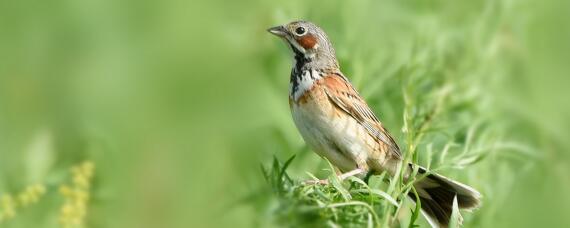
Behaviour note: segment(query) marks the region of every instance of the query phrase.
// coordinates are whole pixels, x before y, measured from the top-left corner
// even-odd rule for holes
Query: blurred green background
[[[0,194],[16,194],[32,184],[45,184],[47,192],[36,204],[19,209],[15,217],[2,223],[0,227],[59,227],[58,219],[63,200],[58,191],[59,186],[70,181],[69,169],[87,159],[96,165],[86,220],[87,227],[263,227],[279,225],[272,218],[272,196],[259,169],[260,164],[268,165],[274,155],[283,161],[294,154],[298,155],[290,171],[296,179],[307,179],[306,171],[319,174],[326,164],[305,147],[291,120],[287,100],[291,56],[285,45],[264,30],[268,27],[300,19],[313,21],[325,29],[336,48],[341,67],[402,145],[402,135],[405,77],[411,73],[425,85],[436,84],[444,77],[447,84],[460,85],[448,96],[466,100],[468,115],[443,116],[439,122],[459,132],[483,128],[497,134],[488,137],[501,139],[504,145],[465,169],[449,169],[446,173],[474,186],[484,194],[484,206],[466,221],[469,227],[558,227],[570,225],[570,165],[569,161],[570,141],[569,62],[570,56],[570,1],[495,0],[477,1],[377,1],[367,0],[345,1],[208,1],[56,0],[52,1],[0,0]],[[442,146],[434,145],[434,158],[441,152]]]

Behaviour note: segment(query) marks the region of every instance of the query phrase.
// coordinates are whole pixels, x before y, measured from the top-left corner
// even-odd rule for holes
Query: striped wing
[[[335,106],[343,111],[356,120],[359,124],[365,128],[370,135],[380,143],[387,145],[390,150],[391,154],[400,159],[401,157],[400,149],[395,141],[390,135],[388,131],[384,128],[379,120],[358,93],[352,86],[345,76],[339,73],[340,74],[331,74],[324,77],[324,90],[329,99]]]

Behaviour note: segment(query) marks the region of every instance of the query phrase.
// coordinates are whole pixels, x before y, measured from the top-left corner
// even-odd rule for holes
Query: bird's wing
[[[365,128],[370,135],[380,143],[385,144],[396,157],[401,158],[400,150],[397,144],[386,129],[384,128],[379,120],[366,103],[345,77],[339,73],[331,74],[324,77],[324,90],[330,101],[337,107],[356,120],[359,124]]]

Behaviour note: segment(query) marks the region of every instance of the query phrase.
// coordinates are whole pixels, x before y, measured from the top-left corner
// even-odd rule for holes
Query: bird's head
[[[301,60],[305,61],[304,64],[308,65],[307,67],[320,69],[333,68],[338,68],[338,64],[336,59],[335,52],[330,41],[324,31],[319,27],[311,22],[303,21],[296,21],[287,24],[273,27],[268,29],[269,32],[283,39],[290,47],[294,54],[297,61]]]

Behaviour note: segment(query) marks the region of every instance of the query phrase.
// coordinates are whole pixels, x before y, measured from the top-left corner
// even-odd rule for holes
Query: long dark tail
[[[459,209],[470,209],[477,208],[480,204],[481,194],[473,188],[437,174],[428,174],[428,175],[413,185],[414,186],[420,198],[422,211],[428,216],[428,219],[432,226],[436,225],[440,227],[448,227],[448,226],[452,212],[454,196],[455,198],[457,195],[457,201]],[[418,171],[418,175],[426,174],[426,170],[421,166]],[[408,195],[412,200],[416,201],[416,195],[411,191]]]

